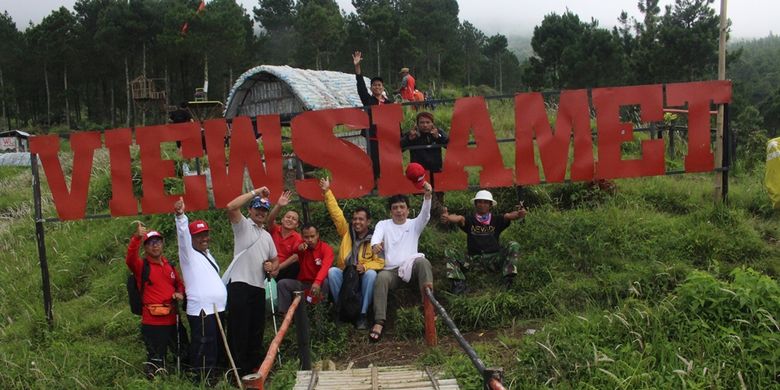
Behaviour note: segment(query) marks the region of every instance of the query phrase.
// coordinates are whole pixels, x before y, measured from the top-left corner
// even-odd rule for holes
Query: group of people
[[[306,301],[316,303],[331,296],[334,304],[338,304],[345,266],[354,266],[359,274],[361,294],[360,314],[354,325],[359,329],[368,329],[370,307],[375,315],[367,338],[375,342],[382,338],[386,319],[388,294],[393,290],[408,284],[416,285],[421,292],[434,286],[431,263],[418,248],[419,239],[430,218],[433,187],[424,179],[417,185],[424,191],[422,206],[416,218],[409,218],[410,207],[407,195],[394,195],[386,201],[391,218],[379,221],[372,230],[369,208],[357,207],[351,211],[350,223],[333,195],[329,179],[325,178],[319,181],[327,209],[340,239],[337,251],[320,239],[318,227],[305,223],[298,234],[298,214],[293,210],[287,211],[278,225],[274,220],[279,211],[289,203],[291,193],[283,192],[272,208],[267,187],[258,188],[237,197],[228,204],[227,214],[234,235],[234,256],[224,273],[210,251],[210,228],[205,220],[188,221],[183,200],[179,199],[174,205],[179,260],[183,279],[163,254],[163,237],[159,232],[147,230],[140,222],[128,246],[126,264],[134,275],[142,293],[141,331],[147,351],[147,374],[151,376],[164,366],[169,344],[179,335],[177,301],[186,300],[186,316],[190,327],[189,363],[195,372],[206,377],[218,367],[225,367],[225,349],[220,336],[222,323],[227,322],[227,343],[240,376],[257,369],[263,355],[263,336],[266,317],[265,289],[271,277],[277,280],[280,315],[289,309],[294,291],[305,291]],[[481,190],[474,198],[475,214],[463,216],[444,212],[439,222],[456,224],[467,233],[468,254],[464,257],[447,251],[447,275],[453,282],[453,293],[465,293],[465,272],[476,265],[494,269],[500,268],[507,282],[518,272],[518,244],[513,242],[503,249],[499,242],[499,235],[511,222],[527,215],[524,208],[495,216],[490,210],[496,203],[489,191]],[[142,244],[144,257],[138,254]],[[246,205],[246,216],[241,212]]]
[[[292,193],[285,190],[272,207],[269,191],[265,186],[240,195],[227,204],[227,216],[233,232],[234,243],[233,258],[224,273],[210,251],[210,227],[205,220],[188,221],[182,197],[173,204],[181,275],[163,255],[163,236],[139,223],[128,245],[126,264],[136,278],[142,301],[141,330],[147,353],[147,374],[151,376],[165,365],[165,356],[172,341],[181,337],[177,301],[183,301],[190,331],[188,362],[200,378],[209,377],[217,367],[226,367],[224,333],[239,376],[253,372],[261,362],[266,315],[266,290],[272,277],[276,282],[279,315],[289,311],[294,291],[304,291],[307,302],[314,304],[329,297],[337,307],[346,278],[358,273],[360,293],[359,314],[354,322],[357,329],[368,330],[369,341],[378,342],[382,337],[386,320],[388,293],[409,283],[422,291],[433,288],[433,273],[430,260],[418,249],[419,238],[431,218],[434,176],[442,167],[441,149],[449,142],[445,131],[437,127],[431,112],[419,112],[416,118],[416,125],[402,137],[402,147],[410,147],[411,164],[406,174],[423,193],[422,206],[416,218],[409,218],[410,204],[407,195],[395,195],[386,200],[390,218],[379,221],[372,230],[372,215],[367,207],[351,209],[350,220],[337,203],[328,178],[320,179],[320,185],[327,210],[340,239],[337,251],[320,239],[318,226],[306,223],[301,227],[299,214],[290,208],[276,221],[281,211],[289,205]],[[447,276],[452,281],[451,292],[458,294],[467,292],[466,272],[475,266],[501,271],[505,285],[510,285],[519,265],[519,245],[513,241],[503,248],[498,238],[513,220],[523,219],[527,213],[521,204],[513,211],[501,215],[490,212],[497,205],[490,192],[482,190],[473,198],[474,213],[463,216],[449,213],[443,205],[443,196],[437,196],[440,224],[457,224],[467,235],[467,255],[463,256],[449,250],[445,251]],[[386,96],[381,78],[371,78],[371,94],[367,91],[360,69],[361,53],[353,54],[359,94],[365,105],[377,105],[392,102]],[[367,316],[373,307],[373,319]],[[138,254],[142,245],[144,257]],[[220,331],[226,321],[226,332]]]

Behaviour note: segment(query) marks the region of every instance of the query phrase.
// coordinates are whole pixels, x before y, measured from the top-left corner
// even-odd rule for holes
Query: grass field
[[[430,225],[421,238],[421,249],[434,263],[436,293],[462,331],[466,332],[487,365],[503,367],[509,388],[780,388],[780,285],[780,215],[771,209],[761,183],[762,171],[733,171],[728,204],[715,206],[712,201],[712,175],[702,174],[617,180],[614,189],[603,190],[583,183],[538,185],[521,189],[529,214],[524,223],[514,223],[501,238],[521,243],[523,268],[509,292],[495,286],[494,280],[484,275],[470,275],[471,294],[457,297],[446,293],[443,252],[447,248],[465,249],[465,233]],[[48,328],[44,317],[32,211],[30,169],[2,168],[0,172],[0,250],[7,255],[0,266],[0,388],[150,388],[140,369],[145,356],[138,332],[139,319],[129,313],[124,285],[127,272],[123,260],[134,217],[45,224],[54,303],[54,327]],[[454,347],[447,331],[439,324],[442,347],[422,349],[422,323],[415,296],[401,295],[386,338],[388,345],[415,352],[403,358],[419,365],[435,366],[458,378],[462,389],[480,389],[480,378],[464,354]],[[358,351],[371,349],[363,332],[329,322],[322,307],[311,311],[314,359],[332,359],[342,369]],[[212,250],[223,268],[232,257],[232,238],[224,211],[215,210],[193,213],[212,223]],[[90,191],[89,212],[104,213],[111,195],[107,156],[98,155]],[[282,345],[284,364],[273,371],[270,388],[287,389],[294,380],[296,348],[292,332]],[[160,230],[167,239],[166,257],[176,258],[172,215],[142,216],[147,225]],[[311,204],[311,221],[322,227],[323,238],[335,246],[337,238],[322,204]],[[499,139],[512,129],[508,107],[498,104],[490,106]],[[449,192],[445,201],[451,213],[467,213],[472,192]],[[155,379],[154,388],[181,389],[194,387],[188,380],[172,375]],[[363,202],[381,219],[386,215],[382,198],[341,201],[346,210]],[[518,200],[516,190],[495,189],[499,211],[509,210]],[[397,362],[390,352],[377,354],[374,364],[389,365]],[[505,165],[513,166],[514,155],[503,147]],[[55,215],[49,198],[43,202],[46,216]],[[447,106],[436,112],[448,118]],[[413,209],[419,208],[420,199],[413,199]],[[476,185],[475,171],[469,180]]]

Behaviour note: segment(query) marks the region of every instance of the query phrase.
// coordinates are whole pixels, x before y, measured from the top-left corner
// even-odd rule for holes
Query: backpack
[[[141,277],[141,284],[140,288],[136,281],[135,275],[132,272],[127,278],[126,283],[130,308],[132,313],[136,315],[142,315],[142,311],[143,305],[142,300],[144,287],[147,283],[152,284],[149,280],[150,270],[150,266],[148,260],[144,258]]]
[[[338,316],[342,321],[349,322],[353,322],[357,320],[361,314],[362,298],[362,294],[360,276],[356,269],[356,265],[348,264],[344,267],[343,276],[343,282],[339,293],[337,309]]]

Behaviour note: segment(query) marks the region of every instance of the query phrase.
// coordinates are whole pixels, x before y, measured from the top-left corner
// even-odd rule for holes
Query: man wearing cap
[[[277,251],[271,236],[263,227],[270,208],[270,202],[266,199],[270,192],[265,186],[238,196],[227,204],[227,212],[234,235],[234,258],[221,279],[228,287],[227,310],[229,315],[228,330],[228,343],[240,376],[246,375],[259,365],[263,350],[263,339],[265,320],[265,287],[266,273],[277,266]],[[249,219],[239,211],[247,202]]]
[[[333,263],[334,255],[333,250],[328,244],[321,240],[317,228],[313,225],[307,224],[302,227],[302,234],[304,242],[300,244],[296,253],[300,263],[300,270],[297,279],[286,279],[279,282],[277,286],[279,295],[279,313],[286,313],[292,302],[294,291],[306,291],[306,301],[315,305],[322,297],[327,296],[327,279],[328,271]]]
[[[399,89],[399,92],[403,100],[410,101],[415,101],[415,93],[416,83],[415,78],[408,72],[410,72],[409,68],[405,67],[398,72],[401,78],[401,85]]]
[[[490,192],[485,190],[479,190],[472,200],[475,207],[475,213],[464,216],[448,213],[446,207],[440,218],[442,223],[456,223],[467,235],[467,256],[463,258],[449,248],[444,251],[447,259],[447,276],[452,282],[452,293],[461,294],[467,291],[466,279],[463,272],[476,265],[496,271],[501,267],[504,284],[509,289],[518,271],[519,259],[519,244],[513,241],[509,242],[505,248],[501,247],[499,240],[500,234],[510,225],[511,221],[526,217],[527,211],[520,203],[515,210],[504,214],[493,214],[490,209],[497,204]]]
[[[418,252],[418,242],[423,230],[430,218],[432,187],[425,179],[424,169],[418,164],[414,164],[420,169],[412,172],[407,168],[407,175],[413,182],[418,189],[424,189],[424,198],[421,210],[416,218],[409,219],[409,199],[404,195],[394,195],[388,199],[388,206],[392,218],[378,222],[371,240],[372,248],[375,254],[384,253],[385,264],[383,269],[378,273],[375,284],[373,301],[375,317],[375,322],[369,334],[369,340],[375,342],[381,339],[386,318],[387,300],[389,291],[396,289],[406,283],[416,282],[422,294],[425,287],[432,288],[433,284],[433,276],[430,262],[426,259],[424,254]]]
[[[341,239],[338,255],[334,266],[329,269],[327,278],[330,290],[337,305],[343,281],[343,271],[348,263],[354,265],[360,277],[362,300],[360,316],[355,324],[358,330],[365,330],[368,326],[367,313],[373,298],[373,288],[377,273],[384,268],[384,260],[373,252],[370,245],[373,231],[370,227],[371,218],[369,210],[363,207],[356,207],[352,214],[351,223],[349,225],[330,188],[330,182],[328,178],[322,178],[320,183],[327,209]]]
[[[218,330],[216,316],[224,313],[227,300],[227,290],[220,276],[219,265],[209,251],[210,238],[208,224],[202,220],[197,220],[190,223],[185,213],[185,202],[180,198],[174,205],[179,257],[183,276],[187,290],[187,315],[191,333],[190,354],[190,364],[203,376],[210,376],[215,368],[223,366],[224,358],[224,350]]]
[[[157,371],[165,367],[164,361],[167,351],[167,347],[176,336],[177,330],[176,326],[177,308],[173,300],[183,300],[184,286],[175,269],[162,254],[163,250],[163,237],[158,231],[148,231],[139,221],[135,233],[131,238],[127,249],[126,264],[134,276],[141,295],[142,308],[141,319],[141,332],[147,352],[147,358],[144,372],[151,379]],[[139,249],[143,241],[145,258],[139,257]]]
[[[378,76],[371,78],[371,94],[366,87],[364,78],[362,75],[360,63],[362,60],[362,53],[359,51],[355,51],[352,56],[355,69],[357,88],[358,94],[364,106],[369,106],[394,103],[394,101],[385,94],[384,82],[382,78]],[[375,125],[371,124],[367,132],[363,134],[367,138],[368,146],[368,154],[372,161],[373,171],[375,179],[379,177],[380,170],[379,167],[379,151]]]
[[[299,224],[299,216],[297,212],[293,210],[288,210],[283,216],[278,224],[275,221],[281,209],[289,204],[291,195],[291,191],[284,191],[278,199],[277,204],[273,206],[270,213],[266,219],[266,229],[271,235],[277,250],[278,262],[270,271],[270,275],[278,281],[286,279],[297,279],[300,268],[299,259],[296,253],[298,246],[303,243],[303,239],[297,231]]]

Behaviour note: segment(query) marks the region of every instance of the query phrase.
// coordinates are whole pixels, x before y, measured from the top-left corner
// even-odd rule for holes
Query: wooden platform
[[[303,390],[314,389],[325,390],[329,389],[338,390],[368,390],[383,389],[426,390],[430,389],[437,390],[459,390],[458,384],[455,379],[440,379],[440,373],[427,368],[423,370],[410,366],[391,366],[389,367],[371,367],[367,368],[325,371],[298,371],[294,390]]]

